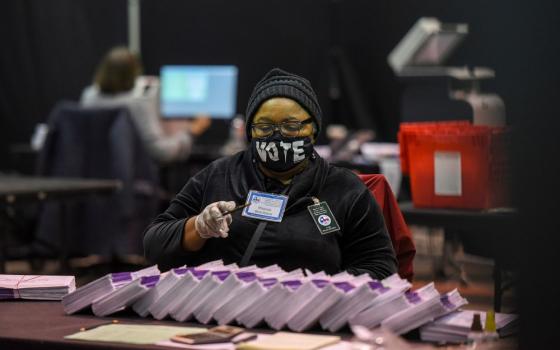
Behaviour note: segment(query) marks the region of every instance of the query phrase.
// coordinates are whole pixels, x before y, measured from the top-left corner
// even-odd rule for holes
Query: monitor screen
[[[219,66],[168,65],[162,67],[160,72],[161,90],[160,103],[161,115],[166,118],[172,118],[191,117],[202,114],[209,115],[213,118],[226,119],[233,117],[236,112],[237,82],[238,70],[236,66],[227,65]]]

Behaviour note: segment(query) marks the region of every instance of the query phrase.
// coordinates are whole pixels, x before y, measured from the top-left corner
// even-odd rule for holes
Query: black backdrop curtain
[[[513,122],[530,116],[540,87],[546,82],[544,94],[557,91],[558,85],[552,85],[551,70],[558,66],[551,52],[558,21],[553,20],[560,6],[555,2],[467,1],[445,1],[295,0],[247,0],[241,1],[219,0],[142,0],[142,53],[146,74],[157,74],[162,64],[236,64],[240,69],[238,112],[243,113],[247,98],[254,83],[271,67],[278,66],[309,77],[318,93],[327,123],[343,123],[353,127],[367,126],[355,119],[344,96],[339,103],[333,104],[329,99],[332,85],[329,70],[329,54],[334,46],[342,47],[350,65],[356,73],[357,86],[365,102],[365,108],[378,127],[381,140],[394,141],[399,120],[399,97],[402,86],[386,63],[387,55],[420,16],[435,16],[443,21],[469,23],[470,33],[449,64],[488,66],[496,70],[497,78],[483,87],[502,95],[505,101],[508,121]],[[12,168],[9,147],[15,143],[28,142],[35,124],[44,120],[55,103],[62,99],[77,99],[83,87],[89,84],[96,64],[105,51],[115,45],[127,43],[127,0],[7,0],[0,3],[0,33],[2,40],[0,59],[0,171]]]
[[[126,44],[127,34],[126,0],[55,0],[51,1],[31,0],[7,0],[0,4],[0,34],[2,38],[0,52],[0,170],[9,170],[16,160],[9,150],[13,144],[28,142],[36,123],[44,121],[54,104],[61,99],[77,99],[85,85],[90,83],[95,66],[102,54],[113,45]]]

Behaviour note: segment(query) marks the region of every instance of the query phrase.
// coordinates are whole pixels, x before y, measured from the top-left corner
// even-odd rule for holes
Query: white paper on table
[[[73,286],[75,281],[75,276],[63,276],[41,275],[10,275],[0,274],[0,288],[15,289],[38,288],[45,288],[68,287]]]

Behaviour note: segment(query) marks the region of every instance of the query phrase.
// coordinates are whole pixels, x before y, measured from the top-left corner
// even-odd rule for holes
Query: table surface
[[[147,318],[141,318],[130,312],[122,312],[114,317],[96,317],[89,313],[78,314],[69,316],[64,314],[61,303],[54,301],[27,301],[12,300],[8,301],[0,301],[0,343],[3,349],[28,349],[32,348],[53,349],[164,349],[168,347],[149,345],[138,345],[102,342],[90,342],[64,339],[63,337],[78,332],[81,327],[93,327],[104,324],[116,319],[123,324],[143,324],[192,327],[203,327],[199,324],[193,323],[181,323],[173,321],[159,321]],[[506,338],[492,344],[482,347],[478,349],[516,349],[516,338]],[[437,349],[418,343],[411,343],[419,349]],[[467,346],[448,346],[450,350],[467,349]],[[352,336],[348,332],[339,334],[344,339],[348,339]],[[267,329],[257,329],[256,332],[265,333],[273,333]],[[329,334],[322,332],[311,332],[319,334]]]
[[[54,301],[23,301],[12,300],[8,301],[0,301],[0,344],[10,345],[7,349],[34,348],[57,349],[124,349],[163,349],[168,347],[152,345],[140,345],[99,342],[89,342],[63,339],[63,337],[77,332],[83,327],[87,328],[109,323],[116,318],[122,324],[142,324],[191,327],[204,327],[200,324],[189,322],[180,323],[172,320],[160,321],[149,318],[141,318],[131,312],[125,311],[120,313],[114,317],[97,317],[88,312],[72,315],[65,315],[61,303]],[[256,331],[262,333],[273,333],[267,329],[257,329]],[[339,334],[347,339],[350,334]],[[329,334],[320,331],[319,334]]]
[[[111,193],[117,190],[121,187],[121,182],[117,180],[103,179],[62,178],[33,177],[29,176],[10,176],[0,175],[0,197],[9,202],[22,199],[43,200],[53,196],[57,197],[68,196],[74,196],[86,194],[94,194]]]
[[[87,342],[63,339],[63,337],[78,332],[81,327],[94,327],[117,319],[123,323],[144,323],[179,326],[177,322],[170,322],[138,319],[138,317],[132,318],[121,317],[111,318],[101,318],[88,314],[68,316],[64,314],[61,303],[49,301],[1,301],[0,306],[0,343],[12,345],[8,348],[37,348],[42,347],[46,349],[77,349],[124,348],[123,344],[100,342]],[[126,344],[126,348],[162,349],[157,346],[133,345]]]
[[[477,228],[481,227],[490,228],[497,226],[501,227],[514,225],[517,217],[517,210],[513,208],[499,208],[488,210],[475,210],[455,209],[433,208],[422,208],[414,207],[413,203],[409,202],[402,202],[398,204],[407,224],[411,224],[452,228],[468,228],[472,227]]]

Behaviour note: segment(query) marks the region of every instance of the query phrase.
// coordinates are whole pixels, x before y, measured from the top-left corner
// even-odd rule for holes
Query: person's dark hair
[[[138,76],[142,74],[142,67],[139,58],[125,47],[115,47],[106,54],[98,66],[96,72],[94,79],[94,83],[98,86],[101,92],[107,94],[114,94],[131,90],[134,86],[135,81]]]

